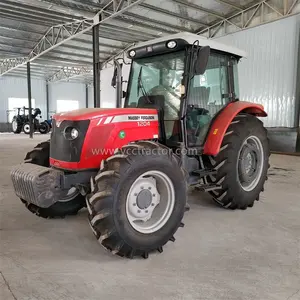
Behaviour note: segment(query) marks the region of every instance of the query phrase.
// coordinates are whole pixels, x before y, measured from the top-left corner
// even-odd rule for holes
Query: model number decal
[[[139,125],[137,126],[141,127],[150,126],[151,123],[148,121],[140,121],[136,123]]]

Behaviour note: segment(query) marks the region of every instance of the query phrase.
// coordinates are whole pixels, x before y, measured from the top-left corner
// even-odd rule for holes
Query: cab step
[[[199,178],[203,178],[210,175],[215,175],[217,174],[217,170],[213,169],[199,169],[201,170],[196,170],[192,171],[192,175],[195,175],[201,177]]]
[[[195,190],[196,189],[202,192],[209,192],[222,189],[222,186],[215,184],[210,184],[202,185],[198,184],[200,185],[195,186]]]

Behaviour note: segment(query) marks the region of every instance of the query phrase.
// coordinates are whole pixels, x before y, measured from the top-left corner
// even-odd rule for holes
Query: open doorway
[[[74,110],[79,109],[79,102],[76,100],[57,100],[57,113],[65,112]]]
[[[20,108],[24,107],[24,106],[28,108],[28,98],[15,98],[12,97],[8,98],[8,109],[7,120],[10,124],[12,121],[13,116],[16,114],[16,108]],[[35,99],[32,99],[32,108],[35,108]]]

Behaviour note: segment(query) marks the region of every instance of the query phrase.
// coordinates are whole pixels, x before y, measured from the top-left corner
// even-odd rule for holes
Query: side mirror
[[[205,47],[201,47],[201,48],[198,52],[197,58],[195,62],[194,69],[194,74],[197,75],[202,75],[205,73],[207,66],[210,54],[210,47],[208,46],[203,46]]]
[[[113,76],[111,82],[111,86],[115,88],[116,88],[116,85],[120,82],[118,81],[122,81],[122,70],[123,64],[119,63],[116,59],[116,61],[114,61],[114,71]]]
[[[118,72],[117,66],[115,66],[113,76],[111,82],[111,86],[115,88],[116,86],[116,84]]]

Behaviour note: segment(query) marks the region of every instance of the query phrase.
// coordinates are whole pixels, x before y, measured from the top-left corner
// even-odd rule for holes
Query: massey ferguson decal
[[[133,114],[129,115],[124,115],[112,116],[104,118],[101,118],[98,122],[97,126],[101,125],[102,124],[118,123],[127,122],[137,122],[139,126],[150,126],[152,121],[158,121],[158,116],[157,114],[149,115],[142,115]],[[141,125],[143,124],[148,124],[146,125]]]
[[[149,121],[152,120],[156,120],[154,115],[142,115],[138,116],[134,115],[135,116],[128,116],[128,120],[131,121],[136,121],[145,120]]]

